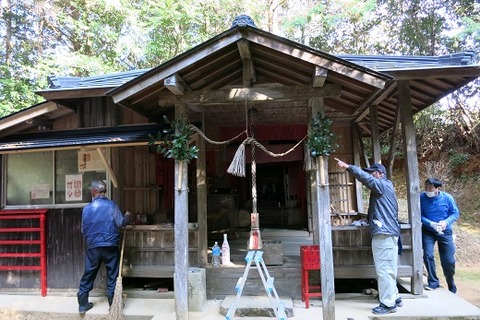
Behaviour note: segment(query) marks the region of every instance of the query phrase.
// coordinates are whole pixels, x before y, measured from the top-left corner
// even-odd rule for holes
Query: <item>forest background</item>
[[[0,0],[0,118],[43,101],[35,91],[47,88],[47,76],[88,76],[154,67],[228,29],[237,14],[247,14],[254,20],[257,27],[330,54],[387,55],[444,55],[472,50],[476,53],[475,64],[480,61],[480,4],[478,0],[327,0],[321,1],[303,0],[24,0]],[[457,260],[457,280],[459,284],[459,294],[480,307],[480,79],[415,115],[421,182],[425,177],[436,176],[445,182],[444,190],[454,195],[461,210],[461,216],[456,226]],[[402,154],[398,154],[393,178],[401,201],[405,201],[405,180]],[[388,154],[389,131],[382,136],[382,154]]]

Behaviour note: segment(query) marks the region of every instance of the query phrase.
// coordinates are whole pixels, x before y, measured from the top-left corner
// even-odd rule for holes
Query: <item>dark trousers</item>
[[[85,269],[79,285],[79,294],[89,293],[93,288],[94,282],[102,263],[105,264],[107,281],[107,290],[106,292],[107,296],[114,296],[116,281],[119,271],[119,257],[120,255],[119,248],[115,246],[116,247],[100,247],[87,249],[85,259]]]
[[[455,267],[455,247],[452,235],[452,230],[445,230],[443,235],[423,228],[422,231],[423,256],[424,262],[428,275],[428,286],[432,288],[438,288],[440,284],[437,276],[434,255],[434,246],[437,241],[441,264],[448,287],[449,291],[456,293],[457,289],[454,281]]]

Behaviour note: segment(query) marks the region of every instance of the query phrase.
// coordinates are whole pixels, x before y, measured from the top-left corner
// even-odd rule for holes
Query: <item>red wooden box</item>
[[[320,257],[319,246],[317,245],[314,245],[310,246],[301,246],[300,249],[301,250],[300,255],[302,267],[303,270],[319,270],[320,268]]]

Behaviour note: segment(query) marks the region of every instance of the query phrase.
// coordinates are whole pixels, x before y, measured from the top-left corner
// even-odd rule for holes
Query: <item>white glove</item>
[[[430,226],[437,231],[438,234],[443,234],[443,231],[442,224],[438,223],[432,221],[431,223],[430,221]]]

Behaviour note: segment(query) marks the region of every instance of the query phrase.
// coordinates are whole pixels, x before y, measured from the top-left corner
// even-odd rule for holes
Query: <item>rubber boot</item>
[[[84,294],[77,293],[77,298],[79,306],[79,313],[82,314],[86,313],[89,310],[93,307],[93,303],[89,302],[88,303],[89,293],[82,293]]]

